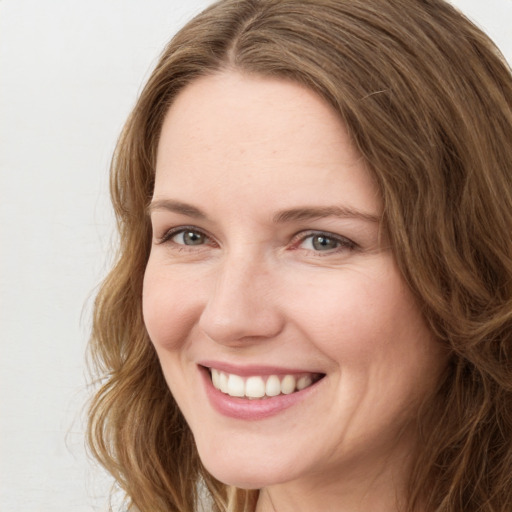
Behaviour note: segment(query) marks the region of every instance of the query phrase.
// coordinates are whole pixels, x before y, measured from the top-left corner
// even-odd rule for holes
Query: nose
[[[240,255],[239,257],[227,258],[217,269],[206,303],[199,320],[199,326],[208,337],[220,344],[235,346],[242,344],[255,343],[277,336],[284,327],[284,319],[279,307],[279,284],[275,274],[267,268],[263,262],[258,263]]]

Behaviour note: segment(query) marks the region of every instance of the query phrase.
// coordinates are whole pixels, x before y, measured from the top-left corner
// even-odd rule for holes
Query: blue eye
[[[302,238],[300,245],[301,248],[317,252],[333,252],[340,249],[353,249],[356,245],[349,240],[343,237],[338,237],[325,233],[313,233]]]
[[[324,235],[316,235],[311,237],[311,244],[314,249],[318,251],[323,251],[332,250],[338,248],[340,244],[338,240],[328,237]]]
[[[204,244],[208,241],[208,237],[204,234],[198,231],[193,230],[189,229],[184,229],[170,236],[170,240],[175,243],[180,245],[195,246]]]

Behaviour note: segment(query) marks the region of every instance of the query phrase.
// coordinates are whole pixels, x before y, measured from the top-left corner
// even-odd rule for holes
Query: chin
[[[224,484],[233,486],[243,489],[259,489],[282,483],[289,480],[291,476],[291,468],[281,466],[274,456],[270,461],[265,462],[261,461],[251,461],[251,455],[239,453],[237,457],[221,457],[218,452],[210,455],[203,455],[199,452],[200,457],[203,464],[207,471],[215,478]]]

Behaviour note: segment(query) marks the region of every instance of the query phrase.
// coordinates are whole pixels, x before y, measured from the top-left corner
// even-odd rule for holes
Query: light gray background
[[[210,2],[206,0],[0,0],[0,465],[0,511],[7,512],[85,512],[106,510],[110,479],[86,457],[84,449],[84,424],[81,410],[88,395],[84,357],[90,324],[91,299],[107,268],[114,223],[109,209],[107,180],[109,161],[118,133],[162,47],[178,27]],[[456,4],[491,35],[511,63],[512,59],[512,0],[456,0]]]

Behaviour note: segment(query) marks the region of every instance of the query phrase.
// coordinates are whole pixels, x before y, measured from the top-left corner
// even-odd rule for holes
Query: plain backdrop
[[[0,512],[87,512],[107,510],[110,479],[85,455],[83,408],[89,393],[86,383],[85,351],[90,327],[91,302],[98,284],[107,271],[114,228],[108,197],[108,166],[117,136],[164,44],[180,26],[211,2],[201,0],[0,0]],[[512,56],[512,0],[456,0],[456,4],[493,38],[511,63]]]

